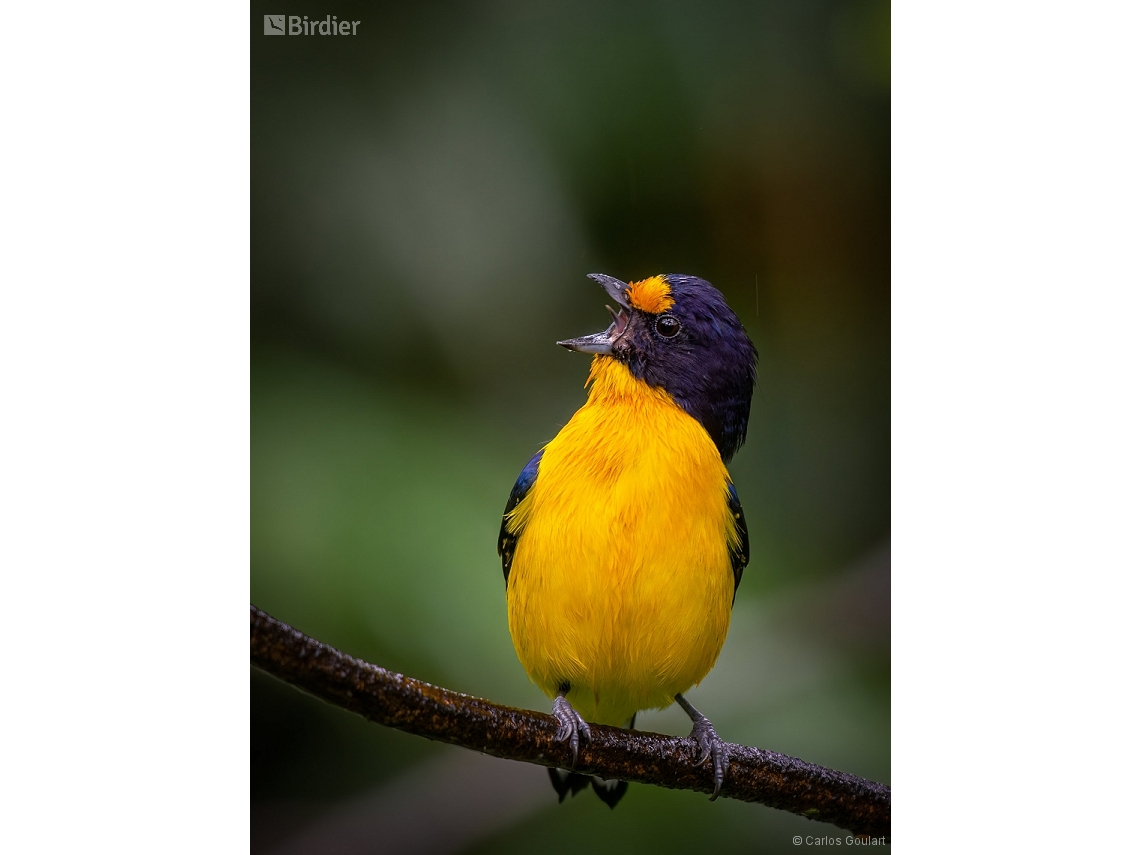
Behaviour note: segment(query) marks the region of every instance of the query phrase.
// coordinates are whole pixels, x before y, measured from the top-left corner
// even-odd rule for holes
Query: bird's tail
[[[568,794],[572,797],[590,784],[598,797],[612,809],[616,806],[628,789],[628,782],[617,780],[604,780],[597,776],[586,775],[562,769],[548,768],[551,782],[559,797],[559,803],[562,803]],[[636,713],[629,721],[627,728],[632,730],[636,717]]]
[[[604,780],[596,776],[585,775],[561,769],[549,768],[548,770],[552,784],[559,796],[559,804],[563,801],[567,795],[573,796],[589,785],[603,802],[613,809],[624,795],[628,788],[628,782],[616,780]]]

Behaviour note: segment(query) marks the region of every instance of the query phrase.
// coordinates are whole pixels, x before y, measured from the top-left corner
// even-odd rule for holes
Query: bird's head
[[[755,378],[756,351],[735,313],[729,308],[722,294],[706,281],[689,275],[668,274],[628,283],[603,274],[590,274],[618,305],[617,311],[607,306],[614,320],[604,332],[558,342],[567,349],[610,357],[624,365],[634,377],[667,392],[677,404],[701,423],[713,440],[726,463],[744,442]]]

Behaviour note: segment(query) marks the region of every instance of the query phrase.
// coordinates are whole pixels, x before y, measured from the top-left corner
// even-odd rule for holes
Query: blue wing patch
[[[736,531],[739,538],[739,548],[729,548],[734,579],[734,599],[742,577],[744,569],[749,561],[749,541],[747,527],[742,507],[734,485],[729,481],[728,488],[728,504],[734,519]]]
[[[539,464],[544,450],[539,450],[524,468],[516,481],[508,499],[504,513],[499,535],[497,551],[502,559],[504,581],[508,581],[516,543],[519,535],[508,533],[507,524],[508,516],[525,497],[533,485],[537,477]]]

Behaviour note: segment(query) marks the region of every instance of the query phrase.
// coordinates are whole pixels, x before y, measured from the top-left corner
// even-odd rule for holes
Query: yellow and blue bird
[[[557,343],[565,348],[593,355],[586,402],[554,438],[527,463],[509,496],[497,544],[505,576],[509,626],[515,650],[528,675],[553,701],[553,713],[576,761],[579,743],[591,739],[588,722],[632,727],[637,711],[679,703],[693,721],[692,737],[702,750],[701,764],[711,758],[715,799],[729,763],[723,743],[708,720],[683,697],[710,672],[725,641],[736,591],[749,556],[748,534],[742,509],[726,465],[745,440],[755,376],[756,350],[722,294],[702,278],[674,273],[627,283],[604,274],[591,274],[618,306],[606,331]],[[550,770],[560,798],[587,785],[585,776]],[[625,792],[626,783],[593,781],[594,789],[612,808]]]

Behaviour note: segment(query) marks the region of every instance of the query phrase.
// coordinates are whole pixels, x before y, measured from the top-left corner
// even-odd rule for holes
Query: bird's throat
[[[665,403],[677,407],[676,401],[663,389],[651,386],[643,380],[636,378],[625,364],[612,356],[600,355],[594,357],[586,384],[589,391],[588,404],[656,402]]]

